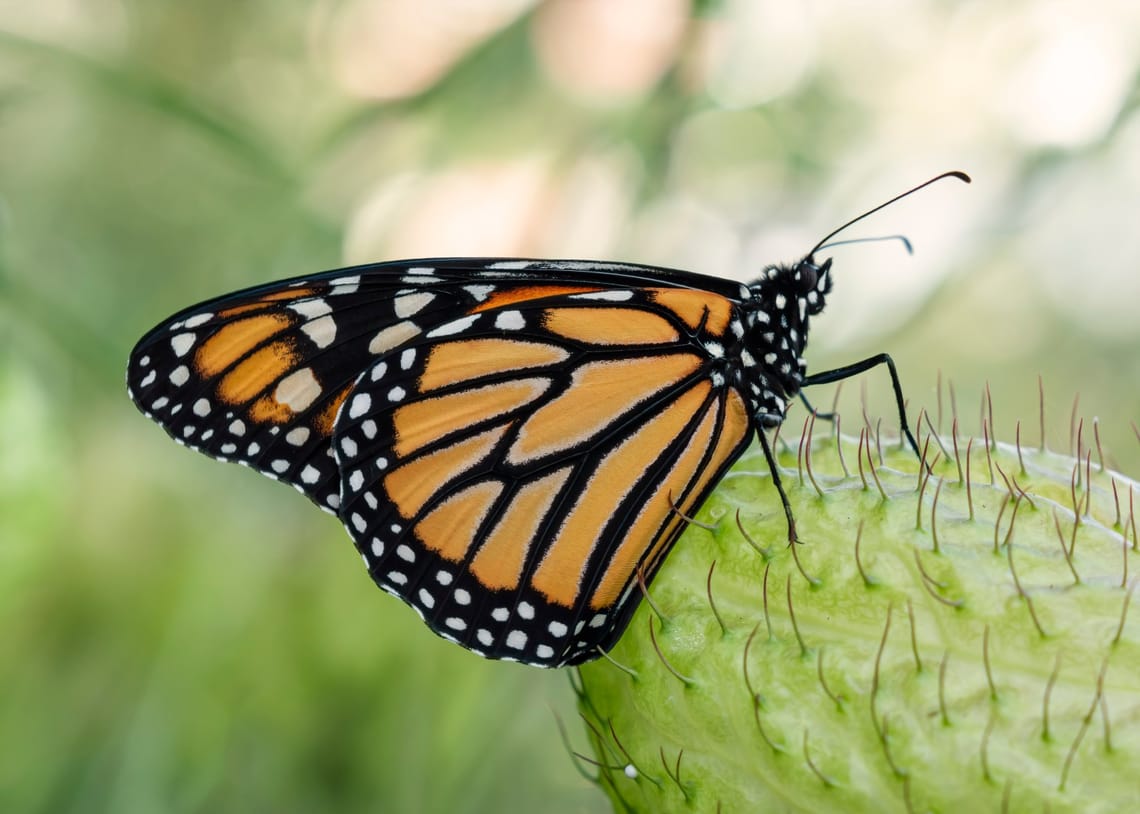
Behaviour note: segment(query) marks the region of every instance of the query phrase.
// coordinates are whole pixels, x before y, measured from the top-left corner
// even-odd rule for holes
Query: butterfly
[[[914,448],[897,373],[889,355],[880,354],[842,368],[808,375],[803,357],[810,319],[821,312],[832,286],[831,262],[813,258],[837,229],[797,263],[769,266],[749,284],[647,265],[567,260],[425,259],[357,266],[248,288],[184,309],[145,334],[130,355],[126,381],[132,401],[179,443],[224,461],[240,463],[292,486],[343,523],[378,587],[408,603],[435,633],[485,657],[555,668],[597,658],[620,638],[648,584],[692,515],[754,436],[760,441],[794,542],[795,523],[765,431],[777,427],[803,388],[850,377],[881,364],[889,367],[904,433]],[[901,195],[845,224],[841,229],[897,200]]]

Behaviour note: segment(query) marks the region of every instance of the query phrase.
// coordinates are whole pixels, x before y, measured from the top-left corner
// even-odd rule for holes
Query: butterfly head
[[[807,367],[803,355],[806,344],[810,317],[821,312],[831,288],[831,258],[818,264],[811,254],[794,264],[768,267],[758,279],[749,284],[751,299],[745,310],[747,328],[744,341],[747,352],[749,388],[754,401],[753,411],[758,421],[765,426],[774,426],[782,421],[788,400],[798,394]]]

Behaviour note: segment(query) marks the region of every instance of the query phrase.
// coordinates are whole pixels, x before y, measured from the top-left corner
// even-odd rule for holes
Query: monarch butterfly
[[[843,379],[884,363],[890,371],[903,430],[913,447],[895,366],[886,354],[808,377],[803,356],[809,319],[821,311],[832,284],[830,259],[817,265],[813,254],[841,229],[942,177],[969,177],[951,171],[874,208],[834,231],[793,266],[770,266],[748,285],[686,272],[633,264],[550,260],[440,259],[390,262],[342,269],[250,288],[184,309],[143,336],[130,356],[126,382],[133,402],[178,442],[224,461],[241,463],[292,486],[342,521],[377,585],[412,606],[435,633],[483,656],[551,667],[577,664],[597,657],[618,641],[640,599],[635,585],[652,578],[691,515],[756,434],[762,444],[794,542],[796,526],[764,431],[782,423],[789,401],[808,386]]]

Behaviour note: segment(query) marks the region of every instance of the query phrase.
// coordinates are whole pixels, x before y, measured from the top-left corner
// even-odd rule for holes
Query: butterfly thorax
[[[752,414],[762,426],[774,427],[783,421],[788,401],[798,395],[807,367],[802,355],[806,344],[810,317],[821,312],[831,286],[830,259],[818,266],[809,255],[794,265],[768,266],[760,277],[747,286],[752,296],[741,308],[745,329],[739,347],[741,388],[749,400]]]

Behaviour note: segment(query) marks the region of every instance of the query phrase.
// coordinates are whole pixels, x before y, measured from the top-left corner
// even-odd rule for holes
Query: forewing
[[[385,355],[357,380],[334,428],[334,450],[341,473],[342,519],[379,586],[410,604],[437,633],[484,655],[546,666],[573,664],[593,658],[616,642],[641,596],[634,587],[640,573],[647,583],[698,504],[746,445],[751,430],[742,398],[716,374],[717,359],[692,334],[729,329],[732,303],[712,293],[661,288],[629,288],[494,301],[428,331]]]
[[[339,508],[339,482],[330,447],[332,425],[355,380],[377,360],[442,323],[510,303],[572,293],[599,292],[621,284],[659,278],[674,286],[698,285],[705,277],[649,267],[575,261],[508,261],[493,259],[439,259],[389,263],[339,270],[248,289],[186,309],[150,331],[132,351],[127,372],[128,393],[142,412],[164,427],[177,442],[219,459],[245,464],[274,479],[291,484],[327,511]]]

